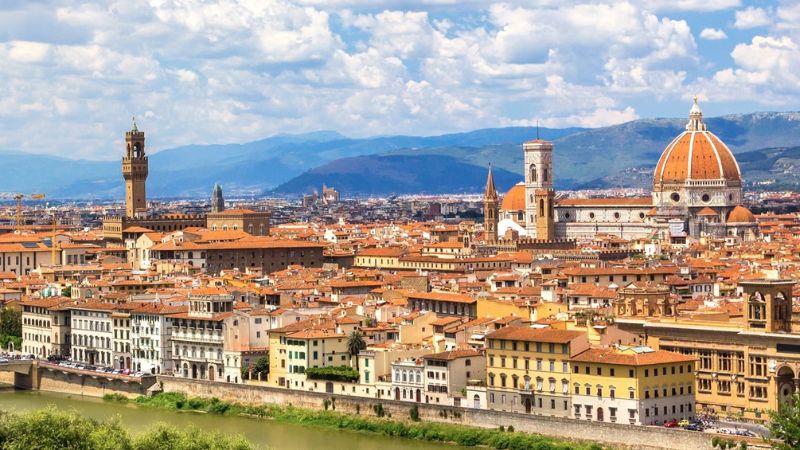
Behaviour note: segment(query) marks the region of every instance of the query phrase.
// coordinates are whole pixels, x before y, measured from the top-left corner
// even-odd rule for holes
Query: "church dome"
[[[729,148],[716,136],[708,130],[702,118],[702,113],[695,98],[689,117],[689,121],[684,132],[675,138],[664,150],[659,160],[654,173],[654,187],[663,184],[685,183],[685,181],[716,180],[741,183],[741,176],[738,164]]]
[[[741,205],[737,205],[729,214],[727,218],[727,223],[752,223],[756,222],[755,218],[752,212],[748,209]]]
[[[526,206],[525,199],[525,185],[521,183],[513,186],[503,197],[500,209],[506,211],[520,211],[525,210]]]

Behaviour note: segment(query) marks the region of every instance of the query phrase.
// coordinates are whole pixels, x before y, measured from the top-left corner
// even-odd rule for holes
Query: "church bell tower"
[[[554,193],[552,179],[552,158],[553,146],[552,142],[541,140],[537,136],[536,140],[525,142],[523,146],[525,169],[525,184],[526,226],[529,236],[544,240],[552,240],[554,236]]]
[[[499,208],[498,198],[493,178],[491,164],[489,167],[483,202],[484,210],[484,240],[488,243],[495,243],[498,239],[498,226],[499,216],[498,218]]]
[[[148,158],[145,153],[145,136],[144,132],[138,130],[137,125],[134,118],[132,129],[125,134],[126,152],[122,159],[122,172],[125,183],[125,189],[126,217],[132,218],[147,215],[146,192],[146,181],[148,174]]]

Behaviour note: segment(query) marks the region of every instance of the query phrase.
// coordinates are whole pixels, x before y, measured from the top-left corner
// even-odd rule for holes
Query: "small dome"
[[[704,207],[704,208],[700,210],[697,214],[699,216],[714,216],[718,215],[717,211],[709,207]]]
[[[662,183],[682,183],[688,180],[722,180],[734,182],[741,182],[741,176],[738,164],[729,148],[716,136],[708,130],[702,118],[702,114],[696,100],[690,112],[690,118],[685,131],[675,138],[664,150],[659,160],[654,173],[654,184],[656,188]]]
[[[755,218],[752,212],[748,209],[741,205],[737,205],[729,214],[727,220],[728,223],[752,223],[756,222]]]
[[[504,195],[500,208],[501,210],[510,211],[518,211],[525,210],[526,206],[525,197],[525,188],[524,184],[520,183],[515,185]]]

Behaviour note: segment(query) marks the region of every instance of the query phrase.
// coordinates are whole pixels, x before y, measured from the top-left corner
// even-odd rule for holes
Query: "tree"
[[[771,437],[770,442],[773,449],[778,450],[794,450],[800,448],[800,391],[797,391],[793,394],[792,399],[781,403],[777,411],[770,412],[770,420],[768,426]]]
[[[366,344],[360,331],[354,331],[348,336],[347,343],[348,353],[350,354],[351,358],[356,357],[356,370],[359,371],[358,360],[357,355],[366,348]]]
[[[0,311],[0,335],[7,336],[14,336],[21,337],[22,333],[22,312],[14,309],[6,308]]]
[[[252,370],[253,376],[258,377],[259,374],[266,378],[269,372],[269,362],[268,358],[264,357],[259,357],[252,366]]]

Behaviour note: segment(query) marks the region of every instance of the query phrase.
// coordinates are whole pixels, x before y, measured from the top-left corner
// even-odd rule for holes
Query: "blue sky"
[[[694,94],[700,96],[706,116],[769,110],[797,110],[800,99],[800,1],[682,0],[598,1],[587,3],[553,0],[506,1],[456,0],[136,0],[81,2],[69,0],[0,2],[0,148],[88,159],[118,159],[123,135],[133,114],[147,134],[151,151],[185,144],[244,142],[283,132],[334,130],[353,136],[403,133],[426,135],[483,128],[541,123],[547,126],[605,126],[643,117],[685,117]]]

